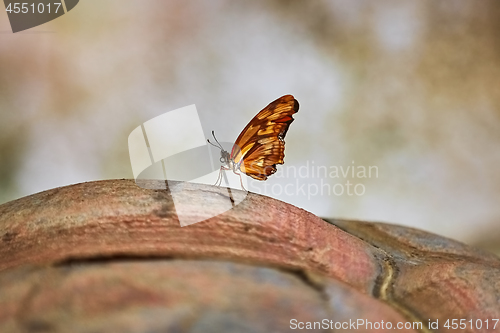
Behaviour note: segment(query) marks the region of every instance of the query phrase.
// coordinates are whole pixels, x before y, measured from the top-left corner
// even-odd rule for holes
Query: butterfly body
[[[221,156],[220,160],[223,165],[220,170],[231,170],[236,174],[241,176],[238,172],[242,172],[251,177],[258,180],[265,180],[277,171],[276,164],[284,164],[284,153],[285,143],[284,139],[290,125],[294,121],[293,114],[299,111],[299,102],[291,95],[285,95],[272,102],[257,114],[248,124],[239,135],[234,144],[230,153],[226,151],[221,147]]]

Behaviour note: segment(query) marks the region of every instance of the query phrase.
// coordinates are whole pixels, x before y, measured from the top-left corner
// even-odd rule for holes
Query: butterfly
[[[294,121],[293,114],[298,112],[299,104],[297,100],[291,95],[285,95],[272,102],[258,113],[248,124],[242,131],[234,143],[231,153],[227,152],[217,140],[213,130],[212,134],[218,146],[212,143],[207,139],[208,143],[220,149],[220,161],[223,165],[220,169],[218,178],[215,185],[219,185],[222,181],[221,175],[223,170],[231,170],[240,177],[240,184],[244,190],[240,172],[258,180],[264,181],[271,175],[277,171],[276,164],[284,164],[285,136],[291,123]]]

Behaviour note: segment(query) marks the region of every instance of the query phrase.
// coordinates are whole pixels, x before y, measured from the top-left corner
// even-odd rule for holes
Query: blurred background
[[[252,181],[249,189],[297,205],[320,216],[388,222],[420,228],[500,253],[500,7],[496,0],[470,1],[335,0],[295,1],[274,0],[246,1],[157,1],[82,0],[71,12],[51,22],[13,35],[5,11],[0,12],[0,203],[59,186],[100,179],[133,178],[127,146],[128,134],[142,123],[165,112],[191,104],[197,105],[206,138],[214,129],[220,141],[233,141],[256,112],[281,95],[293,94],[301,104],[287,135],[285,165],[277,167],[282,171],[264,183]],[[376,166],[377,176],[363,178],[350,174],[338,177],[312,175],[294,176],[289,167],[314,169],[313,165],[331,167]],[[314,188],[299,190],[301,185],[344,184],[363,184],[363,195],[314,193]],[[291,183],[288,194],[278,190]]]

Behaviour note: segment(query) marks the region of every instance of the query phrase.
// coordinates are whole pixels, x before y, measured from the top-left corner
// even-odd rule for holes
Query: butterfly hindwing
[[[262,180],[266,180],[268,176],[276,172],[276,164],[283,164],[284,160],[285,136],[290,125],[294,120],[292,115],[298,111],[299,105],[292,95],[286,95],[271,103],[258,113],[243,130],[236,140],[231,153],[231,158],[234,163],[240,165],[240,170],[254,179]]]

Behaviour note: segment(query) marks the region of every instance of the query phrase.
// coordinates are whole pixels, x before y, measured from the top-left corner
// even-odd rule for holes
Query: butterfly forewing
[[[276,164],[284,164],[285,135],[290,125],[294,120],[292,115],[298,111],[299,105],[292,95],[285,95],[267,106],[255,116],[243,130],[235,141],[230,157],[234,163],[240,165],[240,170],[254,179],[265,180],[270,175],[276,172]]]

